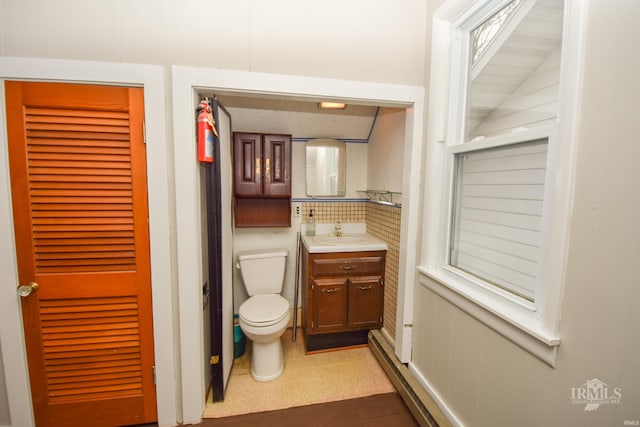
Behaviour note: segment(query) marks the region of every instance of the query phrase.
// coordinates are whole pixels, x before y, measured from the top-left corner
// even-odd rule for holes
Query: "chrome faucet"
[[[335,235],[336,237],[340,237],[342,236],[342,232],[341,223],[340,221],[336,221],[335,226]]]

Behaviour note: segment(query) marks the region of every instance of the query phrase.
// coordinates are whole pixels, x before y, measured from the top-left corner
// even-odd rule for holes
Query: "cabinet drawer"
[[[314,258],[312,261],[312,273],[314,276],[337,275],[362,274],[381,274],[384,269],[384,258],[381,253],[380,255],[376,255],[356,257],[352,258],[348,257],[342,258]]]

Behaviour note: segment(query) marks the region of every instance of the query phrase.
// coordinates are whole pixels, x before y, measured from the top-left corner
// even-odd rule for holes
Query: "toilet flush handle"
[[[235,265],[236,269],[240,269],[240,265],[239,262],[236,262]]]

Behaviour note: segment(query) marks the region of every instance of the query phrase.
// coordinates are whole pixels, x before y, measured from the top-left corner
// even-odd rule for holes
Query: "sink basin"
[[[344,235],[340,236],[330,235],[325,235],[323,236],[317,236],[312,239],[317,243],[332,245],[352,245],[364,242],[366,240],[366,236],[352,235]]]
[[[351,230],[347,232],[343,232],[341,236],[337,236],[329,226],[332,224],[317,224],[317,226],[325,226],[317,235],[313,236],[302,235],[301,237],[304,245],[309,253],[335,253],[350,252],[373,251],[388,250],[386,243],[380,239],[359,229]]]

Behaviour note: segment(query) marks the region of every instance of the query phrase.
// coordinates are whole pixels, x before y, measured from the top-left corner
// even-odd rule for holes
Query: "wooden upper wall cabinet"
[[[262,196],[262,136],[259,134],[234,133],[234,196]]]
[[[236,227],[290,227],[291,223],[291,136],[267,134],[235,132],[233,136],[234,198],[234,214]]]
[[[291,135],[266,135],[254,133],[234,133],[234,176],[235,180],[234,191],[235,196],[246,197],[276,197],[291,198]]]

